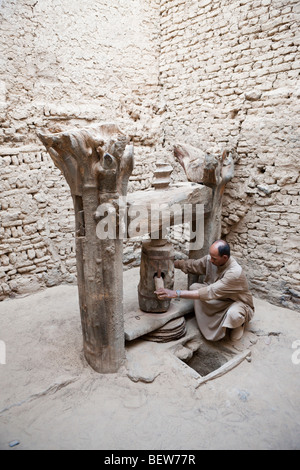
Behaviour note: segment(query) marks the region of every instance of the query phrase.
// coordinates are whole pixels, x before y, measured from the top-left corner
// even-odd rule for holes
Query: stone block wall
[[[280,305],[300,310],[299,267],[299,206],[300,190],[299,167],[299,3],[295,0],[196,0],[92,0],[82,1],[6,0],[0,4],[1,55],[0,60],[0,185],[0,300],[16,294],[25,294],[46,286],[76,281],[73,208],[68,187],[35,136],[37,128],[47,129],[51,132],[101,121],[115,121],[129,135],[135,146],[135,169],[130,179],[129,192],[150,187],[156,159],[167,159],[174,167],[173,180],[185,180],[185,175],[173,158],[173,143],[182,141],[216,154],[228,146],[236,152],[235,178],[228,184],[224,199],[222,235],[232,244],[233,253],[245,268],[254,294]],[[124,249],[124,268],[139,264],[139,244],[130,241]],[[176,243],[176,250],[186,252],[185,240]]]
[[[77,283],[75,240],[74,236],[75,228],[75,221],[73,205],[69,187],[65,179],[54,165],[52,160],[47,152],[32,144],[27,146],[0,148],[0,214],[1,218],[0,231],[0,301],[10,297],[29,294],[35,292],[41,288],[50,287],[63,283]],[[129,183],[129,191],[144,189],[151,185],[153,171],[155,164],[151,162],[151,155],[144,150],[145,155],[139,158]],[[124,269],[139,265],[141,248],[140,240],[124,241]]]
[[[76,282],[73,205],[68,186],[39,141],[36,132],[40,128],[53,132],[100,122],[116,122],[134,143],[136,164],[129,186],[130,191],[150,187],[156,156],[156,148],[161,139],[160,131],[163,108],[160,102],[160,89],[158,67],[159,41],[159,2],[155,0],[145,2],[138,0],[103,0],[99,1],[59,0],[6,0],[0,4],[1,58],[0,63],[0,300],[11,296],[28,293],[63,282]],[[136,243],[132,242],[125,248],[124,268],[135,263]]]
[[[117,121],[128,133],[136,145],[155,146],[160,120],[160,104],[158,98],[160,88],[158,80],[159,22],[158,1],[122,0],[81,1],[77,0],[54,0],[50,2],[43,0],[5,0],[0,6],[1,55],[0,60],[1,75],[0,80],[0,145],[16,146],[37,143],[36,128],[41,127],[53,130],[73,126],[82,126],[97,121]]]
[[[300,200],[299,153],[300,142],[299,127],[299,67],[299,19],[300,9],[298,0],[241,0],[234,2],[227,0],[201,0],[196,2],[179,0],[161,0],[161,40],[160,73],[163,95],[167,105],[164,121],[165,150],[171,152],[173,142],[185,142],[209,152],[219,153],[226,147],[233,149],[237,155],[235,176],[226,189],[223,214],[223,235],[232,245],[233,253],[246,269],[254,294],[286,307],[300,309],[300,266],[299,205]],[[184,175],[178,166],[179,177],[185,179]]]
[[[1,173],[0,200],[1,221],[0,234],[0,301],[9,296],[32,293],[43,287],[49,287],[64,282],[76,282],[76,267],[74,237],[74,215],[72,202],[67,185],[59,170],[55,168],[50,157],[46,152],[42,152],[32,146],[13,149],[0,149],[0,169]]]

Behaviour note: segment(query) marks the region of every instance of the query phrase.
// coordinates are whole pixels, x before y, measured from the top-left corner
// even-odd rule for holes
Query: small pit
[[[184,363],[194,370],[202,377],[204,377],[216,371],[233,359],[235,357],[235,353],[229,349],[221,345],[216,346],[203,343],[198,349],[194,350],[192,354],[188,358],[182,359]]]

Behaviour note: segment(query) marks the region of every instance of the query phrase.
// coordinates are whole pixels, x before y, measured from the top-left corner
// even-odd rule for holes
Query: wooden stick
[[[219,377],[222,376],[234,368],[242,362],[246,358],[251,356],[251,351],[249,350],[245,350],[245,351],[235,357],[216,370],[212,372],[206,376],[199,379],[196,388],[197,388],[208,381]]]

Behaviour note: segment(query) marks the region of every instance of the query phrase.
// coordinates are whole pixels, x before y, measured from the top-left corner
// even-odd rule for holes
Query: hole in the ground
[[[194,352],[191,358],[184,360],[185,363],[203,377],[215,371],[225,364],[234,357],[234,353],[226,348],[218,348],[211,346],[211,347],[204,344]]]

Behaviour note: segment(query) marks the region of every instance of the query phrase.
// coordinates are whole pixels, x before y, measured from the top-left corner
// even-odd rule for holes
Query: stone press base
[[[139,268],[134,268],[124,273],[124,311],[125,333],[125,341],[131,341],[143,337],[147,340],[159,342],[165,342],[180,338],[185,335],[185,322],[184,315],[194,312],[193,301],[184,299],[176,299],[172,300],[169,310],[165,313],[147,313],[140,310],[138,300]],[[177,280],[175,276],[175,287],[183,289],[186,288],[186,278],[182,277],[178,274]]]

